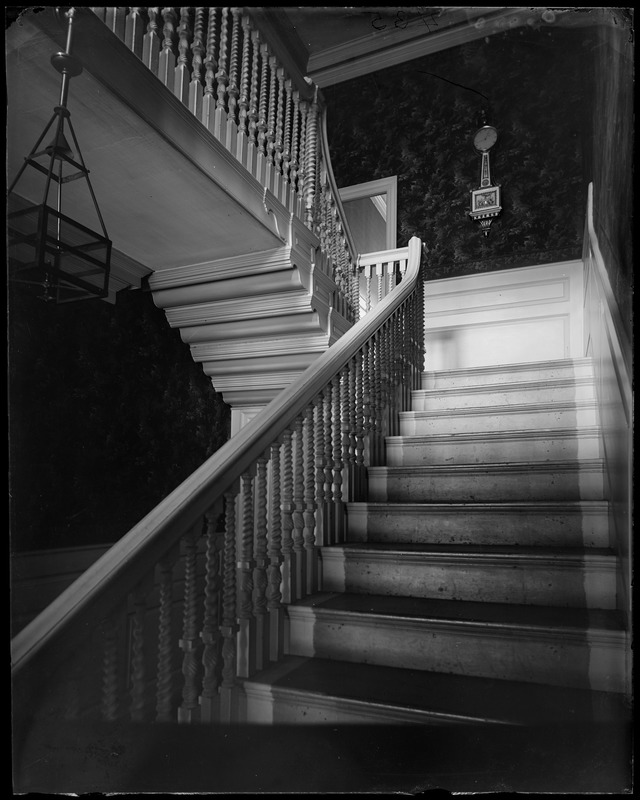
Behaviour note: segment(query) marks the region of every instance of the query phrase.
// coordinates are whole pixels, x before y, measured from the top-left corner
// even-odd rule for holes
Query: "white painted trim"
[[[392,176],[382,179],[344,187],[339,190],[340,198],[342,202],[365,198],[373,198],[382,194],[386,194],[386,244],[387,250],[395,249],[397,245],[397,176]]]
[[[384,36],[384,32],[363,37],[332,48],[328,48],[310,57],[308,72],[313,81],[321,87],[335,84],[411,60],[460,45],[492,34],[501,33],[507,29],[524,25],[531,14],[529,8],[464,8],[450,7],[461,12],[462,19],[457,19],[448,27],[440,31],[428,31],[426,25],[424,34],[416,27],[416,36],[408,40],[401,30]]]
[[[422,246],[419,238],[413,237],[409,243],[409,261],[404,280],[372,310],[348,331],[328,350],[318,357],[310,367],[199,468],[135,526],[12,640],[12,673],[15,677],[41,652],[65,633],[71,636],[82,629],[83,622],[92,625],[127,593],[186,531],[230,489],[236,486],[240,477],[317,395],[333,377],[385,323],[415,289],[419,278]]]

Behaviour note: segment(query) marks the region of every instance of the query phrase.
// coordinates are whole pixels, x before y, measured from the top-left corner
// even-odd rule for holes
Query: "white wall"
[[[584,356],[583,335],[583,261],[568,261],[538,266],[534,266],[431,281],[427,281],[425,295],[426,331],[426,367],[428,371],[578,357]]]
[[[633,460],[633,445],[632,345],[624,329],[618,307],[614,297],[593,226],[592,207],[592,192],[590,188],[584,251],[585,271],[584,316],[585,331],[584,336],[586,354],[593,358],[610,504],[610,526],[612,533],[612,545],[617,551],[621,564],[618,586],[618,606],[627,619],[627,630],[631,631],[632,588],[632,520],[631,515]]]

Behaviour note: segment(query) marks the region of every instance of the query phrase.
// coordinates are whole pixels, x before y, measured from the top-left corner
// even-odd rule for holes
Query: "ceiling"
[[[522,26],[556,26],[571,27],[615,22],[612,15],[615,9],[594,8],[578,9],[553,9],[542,7],[429,7],[404,6],[304,7],[281,7],[283,12],[308,54],[307,73],[320,87],[331,85],[400,63]]]

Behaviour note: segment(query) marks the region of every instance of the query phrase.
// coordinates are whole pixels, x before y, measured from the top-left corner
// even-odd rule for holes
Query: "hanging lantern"
[[[53,115],[10,186],[8,196],[8,246],[9,278],[11,282],[40,292],[37,296],[46,301],[60,303],[107,296],[112,245],[107,233],[71,121],[67,105],[69,79],[82,73],[82,64],[71,55],[72,28],[75,11],[72,7],[65,13],[68,20],[66,50],[53,55],[50,62],[62,76],[59,104],[54,107]],[[83,180],[100,224],[100,231],[92,230],[64,213],[64,191],[68,183]],[[44,187],[41,204],[33,205],[14,190],[27,169],[35,170],[44,175]],[[48,145],[42,146],[50,132],[53,137]],[[73,149],[68,140],[65,131],[70,134]]]

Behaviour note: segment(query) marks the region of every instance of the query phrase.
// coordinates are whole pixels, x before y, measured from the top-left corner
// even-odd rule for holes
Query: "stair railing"
[[[326,133],[326,110],[320,90],[300,71],[275,25],[269,22],[267,9],[228,7],[95,7],[91,10],[143,63],[265,188],[265,205],[270,193],[291,213],[297,216],[319,239],[323,258],[318,261],[338,286],[340,296],[336,309],[352,323],[358,316],[356,253],[331,168]]]
[[[280,658],[285,650],[285,605],[317,591],[319,584],[319,547],[345,539],[345,505],[350,500],[365,499],[367,466],[378,464],[384,455],[384,437],[393,431],[398,412],[409,407],[411,390],[419,386],[424,360],[424,301],[420,240],[413,237],[405,251],[407,267],[401,282],[297,379],[141,521],[12,640],[15,722],[28,732],[35,723],[55,726],[64,718],[80,719],[96,716],[104,720],[206,722],[238,720],[238,682]]]

